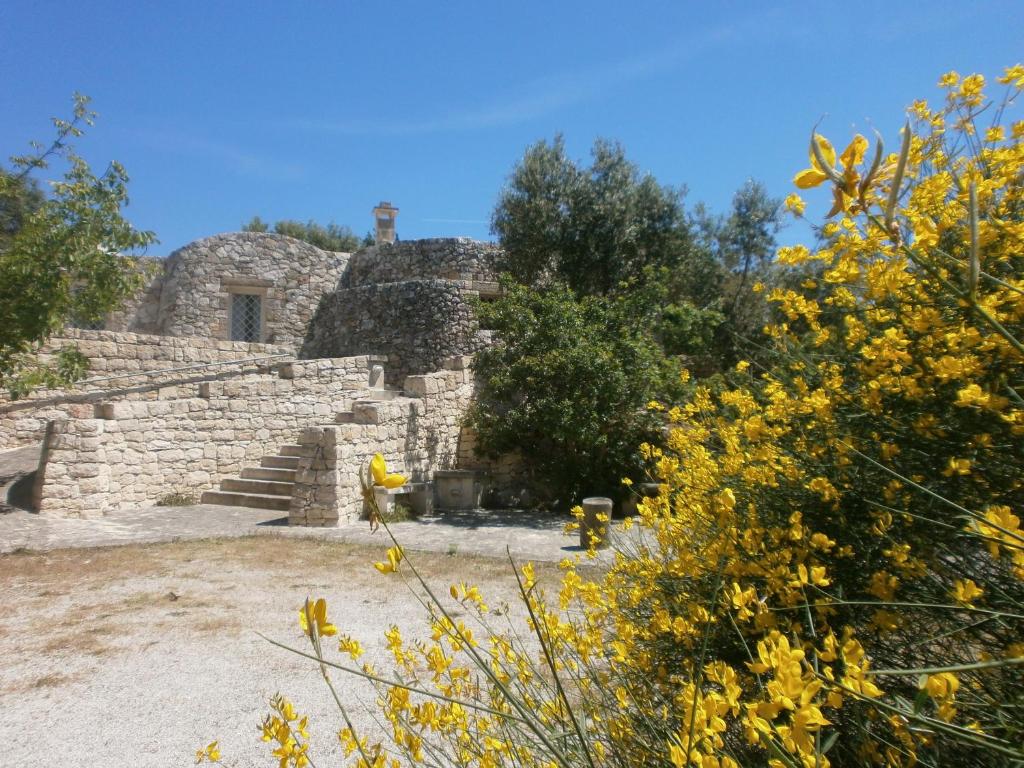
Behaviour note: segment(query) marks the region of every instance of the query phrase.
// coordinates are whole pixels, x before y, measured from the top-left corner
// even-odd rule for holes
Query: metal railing
[[[76,386],[120,379],[150,376],[229,365],[238,365],[286,357],[294,359],[294,355],[287,353],[278,354],[227,361],[221,361],[209,363],[200,363],[174,368],[155,369],[147,371],[131,372],[118,374],[111,376],[85,379],[74,382],[71,386]]]
[[[290,362],[296,358],[290,352],[225,361],[197,363],[185,366],[123,373],[80,380],[71,384],[69,388],[61,389],[40,388],[33,393],[43,396],[33,396],[11,400],[0,400],[0,413],[7,413],[40,407],[79,402],[92,402],[108,393],[121,393],[149,391],[166,385],[150,380],[156,377],[190,371],[200,371],[213,368],[236,365],[256,364],[269,361]],[[128,380],[125,384],[104,387],[76,389],[88,385],[120,380]],[[197,383],[202,380],[190,376],[188,381],[183,383]],[[147,381],[129,381],[133,379],[151,379]],[[272,369],[275,364],[271,362],[267,367]]]

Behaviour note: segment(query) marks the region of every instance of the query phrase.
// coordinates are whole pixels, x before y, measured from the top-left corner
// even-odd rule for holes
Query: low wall
[[[469,358],[460,356],[445,360],[444,370],[405,378],[404,389],[408,396],[385,402],[356,402],[352,408],[353,423],[307,428],[299,437],[301,452],[289,517],[290,525],[331,526],[359,520],[364,509],[358,477],[376,452],[385,456],[390,471],[404,474],[414,482],[431,480],[434,470],[456,468],[458,459],[461,423],[473,391],[473,376],[468,367]]]
[[[0,394],[0,449],[42,441],[47,422],[62,418],[91,416],[93,404],[103,401],[132,400],[153,400],[170,395],[168,387],[236,377],[267,369],[271,365],[292,359],[289,347],[226,341],[194,337],[178,338],[145,334],[65,329],[60,336],[53,337],[41,352],[44,359],[65,345],[74,344],[89,361],[89,372],[84,380],[65,390],[38,390],[23,399],[13,400],[5,393]],[[161,371],[155,375],[139,376],[146,371]],[[207,363],[217,363],[216,367],[196,367]]]
[[[372,366],[379,364],[378,358],[362,356],[347,358],[284,363],[276,374],[250,374],[236,380],[207,382],[174,388],[165,399],[97,403],[91,418],[63,418],[53,421],[45,439],[42,471],[38,481],[40,514],[65,517],[99,517],[112,508],[153,502],[170,493],[185,492],[196,496],[269,454],[276,454],[279,445],[293,443],[303,427],[330,421],[367,390]]]

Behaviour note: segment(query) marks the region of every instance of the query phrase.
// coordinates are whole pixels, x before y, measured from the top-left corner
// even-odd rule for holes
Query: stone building
[[[70,391],[35,393],[25,401],[0,400],[0,449],[42,441],[42,454],[35,480],[35,499],[41,514],[89,517],[125,504],[148,504],[172,494],[201,496],[208,502],[286,509],[293,524],[330,525],[359,517],[362,503],[355,474],[377,450],[413,481],[402,491],[417,503],[429,503],[433,480],[476,466],[461,422],[474,390],[468,356],[489,339],[474,321],[473,302],[497,295],[493,265],[497,247],[463,238],[396,242],[365,248],[353,254],[324,251],[288,236],[243,231],[193,241],[164,259],[139,262],[153,279],[100,329],[69,330],[51,346],[73,341],[90,360],[90,375]],[[374,215],[393,219],[398,210],[382,203]]]
[[[173,252],[163,263],[149,264],[154,279],[134,300],[108,320],[105,329],[181,337],[203,337],[252,343],[281,344],[297,348],[301,344],[311,318],[322,296],[336,285],[345,270],[351,254],[324,251],[294,238],[262,232],[237,232],[201,239]]]

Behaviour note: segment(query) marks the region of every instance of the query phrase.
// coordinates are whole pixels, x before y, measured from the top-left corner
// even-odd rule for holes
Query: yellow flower
[[[1018,89],[1024,89],[1024,65],[1018,64],[1006,68],[1003,76],[998,78],[998,82],[1012,86]]]
[[[813,150],[809,152],[811,167],[798,173],[793,180],[797,187],[804,189],[812,188],[818,186],[830,177],[820,164]],[[836,158],[835,150],[829,141],[819,134],[814,134],[813,141],[817,142],[818,148],[830,169],[834,166]]]
[[[785,199],[784,204],[787,210],[788,210],[797,216],[802,216],[806,208],[805,203],[801,197],[795,193],[790,193]]]
[[[970,475],[972,463],[970,459],[966,458],[951,457],[945,470],[941,473],[947,477],[956,475],[959,476]]]
[[[374,567],[380,572],[384,574],[393,573],[397,572],[399,564],[403,558],[404,554],[401,546],[395,546],[388,549],[386,553],[387,557],[387,562],[378,562],[374,563]]]
[[[959,687],[959,681],[953,674],[946,672],[940,672],[927,677],[922,687],[930,697],[937,700],[948,699],[954,697]]]
[[[868,139],[857,133],[839,157],[841,171],[835,168],[836,154],[831,144],[822,136],[815,134],[813,138],[827,167],[822,166],[814,149],[814,143],[810,152],[811,167],[800,172],[794,178],[794,183],[801,189],[814,188],[830,178],[835,182],[833,189],[834,203],[826,217],[830,217],[840,212],[848,212],[859,193],[858,186],[860,175],[855,168],[863,161],[868,145]]]
[[[221,754],[218,747],[218,741],[214,741],[207,745],[207,746],[196,751],[196,763],[198,764],[204,761],[217,762],[221,759]]]
[[[959,603],[968,607],[973,607],[973,601],[984,594],[984,590],[977,586],[973,580],[968,578],[961,580],[959,579],[954,582],[954,587],[951,593],[952,597]]]
[[[348,654],[353,660],[357,660],[364,652],[363,646],[358,640],[346,635],[339,640],[339,651]]]
[[[317,599],[314,604],[307,598],[303,608],[299,612],[299,619],[302,630],[308,635],[312,635],[314,627],[318,637],[336,635],[337,628],[326,620],[326,602],[323,598]]]
[[[370,468],[374,483],[389,489],[398,488],[406,483],[406,477],[400,474],[388,474],[385,460],[381,453],[376,453],[370,463]]]
[[[986,143],[997,143],[1005,140],[1005,129],[1001,126],[994,126],[987,129],[985,136]]]

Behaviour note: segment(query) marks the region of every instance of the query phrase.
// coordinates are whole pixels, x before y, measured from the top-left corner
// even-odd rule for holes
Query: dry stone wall
[[[398,386],[407,376],[441,369],[444,359],[451,356],[474,352],[480,346],[474,314],[466,293],[453,282],[434,279],[366,285],[338,290],[323,299],[299,355],[304,358],[347,355],[370,352],[387,356],[386,375],[389,385]]]
[[[486,343],[486,334],[479,331],[472,306],[473,298],[497,293],[493,266],[500,251],[497,246],[464,238],[416,240],[363,249],[352,256],[336,290],[323,298],[311,323],[299,356],[307,358],[372,352],[388,356],[388,382],[399,386],[406,376],[438,370],[447,357],[472,353]]]
[[[495,265],[497,257],[501,252],[499,246],[466,238],[440,238],[399,242],[388,245],[368,247],[353,254],[338,288],[349,288],[363,285],[389,283],[427,278],[435,278],[461,282],[466,288],[473,288],[473,283],[492,283],[495,279]]]
[[[12,400],[6,393],[0,394],[0,449],[42,441],[47,422],[58,418],[91,416],[94,403],[105,401],[134,400],[152,400],[171,397],[175,386],[196,384],[201,381],[229,379],[263,370],[294,358],[289,347],[198,338],[178,338],[143,334],[65,329],[60,336],[52,337],[41,353],[44,360],[62,347],[74,344],[88,360],[89,374],[73,388],[62,390],[37,390],[24,399]],[[161,371],[154,375],[140,375],[151,371]]]
[[[355,473],[375,452],[382,451],[396,470],[427,481],[436,469],[453,469],[470,460],[462,419],[473,393],[467,356],[488,342],[489,334],[476,328],[472,298],[497,294],[493,266],[500,252],[495,246],[466,239],[412,241],[365,249],[353,255],[325,252],[293,238],[264,233],[231,233],[194,242],[160,262],[159,276],[120,312],[107,319],[111,327],[153,330],[155,334],[71,331],[53,342],[74,341],[90,360],[90,380],[67,392],[42,392],[18,403],[0,400],[0,448],[45,438],[44,465],[38,484],[43,515],[98,516],[117,506],[150,503],[174,491],[197,494],[303,434],[303,466],[292,508],[293,523],[321,525],[359,517],[362,504]],[[232,295],[259,295],[261,339],[275,344],[229,342]],[[380,402],[363,401],[371,366],[384,362],[388,383],[405,387],[403,396]],[[347,423],[334,423],[334,415],[352,409]],[[301,344],[301,362],[291,358]]]
[[[169,399],[97,403],[91,418],[65,418],[52,421],[46,438],[41,476],[37,478],[40,514],[65,517],[99,517],[112,508],[151,503],[168,494],[182,492],[197,496],[223,479],[238,474],[243,467],[255,465],[262,456],[276,453],[279,445],[293,443],[304,426],[332,421],[337,412],[349,409],[353,400],[365,397],[372,369],[380,361],[370,356],[295,362],[282,365],[277,375],[257,374],[230,381],[211,381],[194,385],[191,394],[179,386]]]
[[[455,468],[458,458],[462,419],[472,394],[473,380],[468,357],[456,356],[445,361],[443,371],[407,377],[403,386],[407,396],[384,402],[354,402],[352,409],[352,423],[311,427],[302,432],[299,439],[300,457],[289,517],[290,525],[315,526],[332,526],[356,520],[363,515],[363,503],[358,476],[377,451],[385,457],[390,471],[405,474],[412,483],[429,482],[435,470]]]
[[[337,284],[348,262],[350,254],[324,251],[296,239],[271,233],[239,232],[219,235],[193,242],[168,256],[162,281],[158,326],[160,333],[175,336],[204,336],[222,339],[230,338],[230,303],[232,293],[258,294],[262,299],[262,341],[299,347],[321,296]]]
[[[144,286],[133,296],[127,299],[119,309],[108,316],[103,325],[104,330],[122,332],[133,332],[151,334],[159,332],[159,317],[160,299],[163,287],[165,259],[153,257],[139,257],[137,261],[137,266],[145,281]]]

